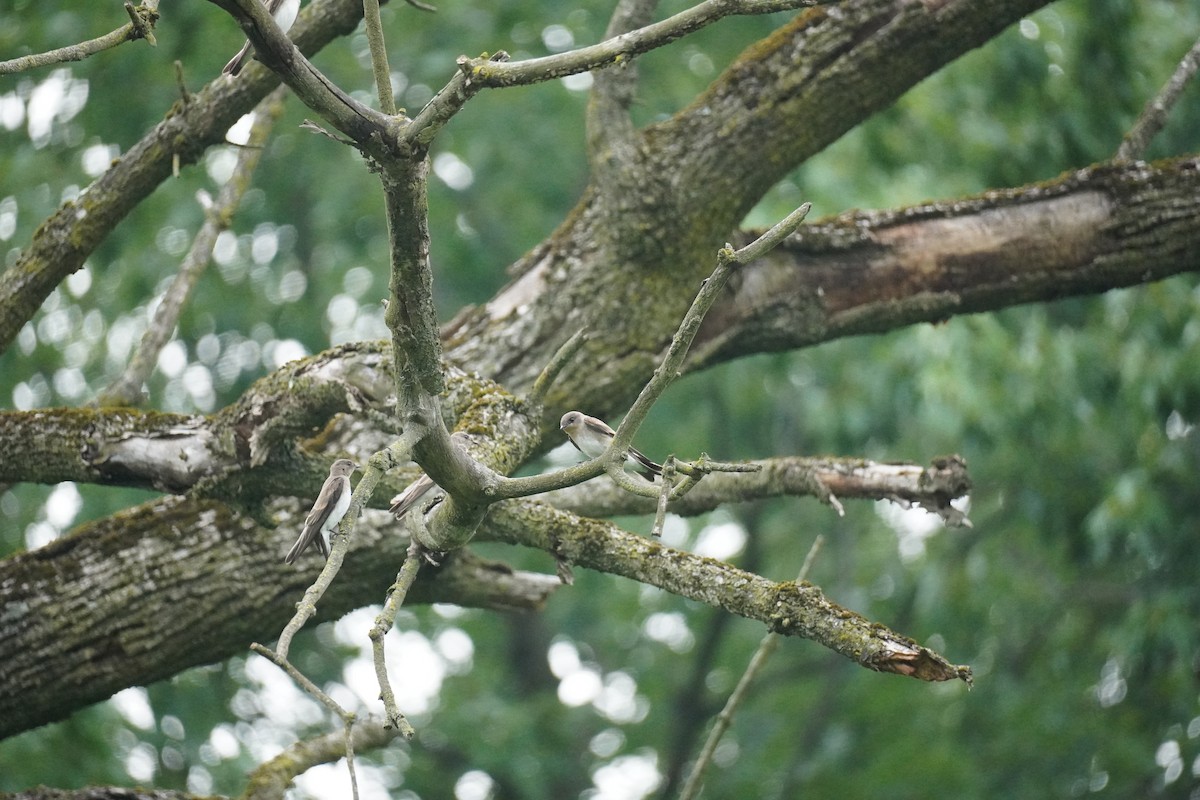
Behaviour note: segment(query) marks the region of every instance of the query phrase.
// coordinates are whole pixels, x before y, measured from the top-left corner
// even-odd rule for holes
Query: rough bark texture
[[[485,306],[466,312],[445,330],[449,360],[518,392],[526,388],[566,337],[586,326],[594,337],[558,380],[541,419],[527,418],[519,400],[482,380],[453,381],[447,407],[467,430],[495,437],[495,446],[526,454],[543,426],[570,405],[603,415],[625,407],[647,379],[720,244],[771,183],[935,70],[1045,2],[863,0],[803,14],[748,51],[694,104],[671,120],[621,141],[599,141],[592,158],[624,179],[592,186],[559,229],[514,267],[514,281]],[[8,559],[0,576],[0,685],[5,686],[0,735],[55,719],[126,686],[161,679],[189,665],[218,660],[281,626],[308,573],[283,569],[278,556],[290,541],[221,504],[277,494],[312,494],[312,469],[296,443],[315,453],[350,448],[370,452],[387,434],[361,432],[387,402],[391,352],[375,344],[334,350],[268,376],[231,407],[208,419],[111,411],[0,413],[0,480],[34,479],[95,481],[176,490],[196,486],[196,498],[161,500],[106,519],[44,549]],[[1074,293],[1098,292],[1196,268],[1195,163],[1181,162],[1082,171],[1052,184],[950,204],[838,220],[815,227],[773,260],[746,270],[707,326],[689,369],[752,353]],[[7,345],[50,290],[75,269],[118,220],[167,176],[175,154],[188,164],[272,87],[266,78],[212,85],[152,132],[82,197],[46,223],[16,265],[0,277],[0,349]],[[568,530],[530,514],[509,536],[571,557],[764,620],[781,632],[813,636],[870,666],[929,677],[948,667],[919,646],[826,607],[820,620],[809,616],[824,600],[805,588],[745,577],[754,612],[711,594],[715,565],[651,558],[650,546],[598,534],[578,521]],[[401,560],[403,543],[366,525],[351,557],[360,559],[320,607],[330,617],[378,598]],[[354,0],[318,0],[296,36],[306,50],[349,28],[356,12]],[[455,595],[457,602],[519,604],[531,593],[480,579],[486,598]],[[838,618],[862,636],[839,640]],[[355,416],[353,423],[325,423],[342,411]],[[108,197],[111,209],[90,208]]]
[[[607,168],[630,173],[617,184],[638,190],[609,194],[594,184],[559,229],[513,268],[517,278],[489,303],[462,316],[447,328],[448,356],[518,391],[529,384],[564,339],[583,326],[595,336],[583,355],[568,367],[548,401],[550,419],[570,407],[586,407],[601,415],[625,408],[649,375],[700,283],[713,268],[715,252],[762,193],[797,166],[946,63],[982,43],[1045,2],[952,2],[937,4],[870,0],[803,12],[771,36],[751,47],[692,105],[668,121],[608,146],[617,162]]]
[[[694,555],[667,547],[655,540],[623,532],[610,523],[586,519],[533,502],[508,502],[495,507],[489,518],[488,529],[501,540],[548,550],[567,562],[583,562],[590,567],[664,589],[672,593],[763,622],[776,633],[810,639],[872,670],[912,676],[927,681],[961,680],[972,683],[971,668],[954,665],[915,642],[832,602],[815,585],[793,581],[775,582],[714,559]]]
[[[1200,268],[1200,161],[1191,157],[1152,164],[1104,165],[1079,170],[1041,184],[985,194],[977,198],[883,212],[856,212],[801,228],[787,243],[731,280],[728,299],[709,313],[692,355],[695,369],[751,353],[791,349],[843,336],[892,330],[914,322],[943,320],[954,315],[1107,290],[1151,281]]]
[[[220,661],[245,650],[256,639],[271,641],[292,615],[295,603],[320,568],[319,558],[311,553],[290,566],[280,557],[293,539],[305,511],[298,503],[289,504],[280,529],[267,530],[221,503],[169,497],[100,521],[48,546],[5,560],[0,578],[0,595],[4,600],[0,639],[0,738],[62,717],[131,685],[151,683],[193,666]],[[559,583],[553,576],[524,574],[460,551],[440,569],[425,570],[409,596],[411,603],[444,602],[503,609],[538,608]],[[394,577],[408,544],[390,519],[381,525],[358,525],[354,546],[346,562],[346,579],[337,581],[320,606],[318,620],[335,618],[349,609],[378,601]]]

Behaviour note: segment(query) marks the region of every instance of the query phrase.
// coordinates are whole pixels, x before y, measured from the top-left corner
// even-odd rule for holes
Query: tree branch
[[[1171,109],[1178,101],[1185,87],[1200,67],[1200,39],[1198,39],[1180,62],[1172,76],[1155,97],[1148,101],[1142,113],[1122,141],[1115,157],[1119,162],[1141,158],[1150,142],[1164,126]]]
[[[66,62],[80,61],[105,50],[113,48],[128,41],[144,39],[152,46],[156,44],[153,34],[153,29],[159,19],[158,0],[144,0],[141,5],[135,7],[127,1],[124,6],[131,19],[129,23],[101,37],[39,54],[33,54],[0,62],[0,75],[12,74],[44,66]]]
[[[366,153],[385,154],[390,143],[395,140],[399,121],[352,98],[313,66],[287,34],[281,30],[259,0],[209,0],[242,23],[258,59],[279,76],[295,93],[300,100],[349,137]],[[301,14],[295,27],[299,27],[304,18],[312,15],[311,7]],[[358,10],[362,9],[360,0]]]
[[[955,315],[1077,295],[1097,293],[1197,269],[1195,260],[1185,255],[1200,248],[1200,161],[1185,158],[1154,165],[1101,165],[1069,173],[1055,180],[1017,189],[992,191],[978,197],[881,212],[854,212],[810,224],[771,255],[741,272],[730,296],[709,315],[693,349],[691,366],[698,369],[745,354],[793,349],[849,335],[887,331],[922,321],[941,321]]]
[[[0,561],[0,597],[4,598],[5,625],[0,626],[0,686],[0,738],[59,719],[128,686],[150,684],[193,666],[211,663],[245,651],[250,642],[271,640],[295,611],[295,601],[310,581],[312,561],[303,558],[294,566],[284,565],[280,556],[297,532],[308,506],[295,501],[272,506],[282,524],[270,530],[221,503],[176,497],[157,500],[89,524],[40,549]],[[559,584],[556,577],[520,572],[461,550],[438,570],[428,570],[410,591],[409,603],[445,602],[501,609],[539,609]],[[333,582],[316,617],[321,622],[378,601],[379,587],[390,585],[409,541],[397,535],[392,517],[380,515],[380,520],[359,524],[345,564],[356,580]],[[87,658],[63,658],[64,647]]]
[[[472,83],[479,87],[505,87],[538,83],[619,63],[667,44],[731,15],[760,15],[819,5],[818,0],[706,0],[665,20],[623,33],[597,44],[554,55],[505,63],[482,58],[465,60],[459,64]]]
[[[928,469],[915,464],[883,464],[859,459],[809,458],[794,457],[754,461],[762,470],[750,474],[714,473],[681,499],[671,501],[670,511],[686,517],[708,512],[725,504],[782,496],[814,496],[826,503],[829,496],[845,499],[896,500],[924,507],[935,513],[947,513],[950,501],[967,495],[972,486],[963,461],[955,457],[938,458]],[[601,517],[655,513],[655,499],[630,494],[604,482],[595,482],[545,494],[538,499],[562,510],[589,517]]]
[[[488,533],[499,540],[544,549],[573,564],[629,578],[766,624],[772,632],[808,638],[872,670],[910,676],[925,681],[972,680],[970,667],[952,665],[941,656],[903,636],[829,601],[816,586],[788,581],[779,584],[716,560],[678,551],[647,538],[630,534],[608,523],[582,518],[531,501],[509,501],[493,507],[485,523]]]
[[[391,73],[388,63],[386,47],[381,21],[379,0],[364,0],[364,20],[371,57],[374,77],[381,110],[384,114],[393,115],[397,112],[391,84]]]
[[[175,105],[161,121],[77,197],[62,204],[58,211],[40,225],[31,242],[9,268],[0,275],[0,353],[6,350],[15,336],[56,286],[79,268],[101,242],[142,201],[181,166],[192,165],[209,146],[223,142],[227,129],[277,85],[272,75],[264,74],[231,81],[220,76],[187,102]],[[310,53],[334,38],[353,30],[361,16],[361,0],[315,0],[291,31],[295,43]]]

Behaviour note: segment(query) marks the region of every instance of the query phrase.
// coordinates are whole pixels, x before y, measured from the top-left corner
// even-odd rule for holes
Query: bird
[[[342,458],[334,462],[317,498],[305,522],[300,536],[285,557],[285,562],[291,564],[311,543],[327,559],[329,555],[329,548],[324,536],[332,531],[345,515],[350,503],[352,491],[349,476],[360,466],[351,460]]]
[[[561,418],[560,427],[575,447],[590,458],[596,458],[605,452],[615,436],[615,431],[603,421],[578,411],[570,411]],[[642,476],[652,483],[655,476],[662,474],[662,467],[631,446],[626,454],[626,463],[635,467]]]
[[[281,29],[286,32],[292,27],[298,15],[301,0],[266,0],[267,9]],[[222,73],[232,76],[237,76],[243,68],[250,56],[252,48],[252,43],[248,39],[237,54],[224,66]]]
[[[411,484],[391,499],[390,511],[398,520],[402,520],[406,513],[432,489],[437,489],[438,493],[429,499],[433,501],[426,506],[425,514],[446,496],[433,480],[423,473]],[[459,447],[467,447],[472,440],[468,434],[462,431],[456,431],[451,434],[451,440]]]
[[[390,512],[399,520],[427,493],[437,485],[427,475],[423,474],[399,494],[393,497],[391,501]]]

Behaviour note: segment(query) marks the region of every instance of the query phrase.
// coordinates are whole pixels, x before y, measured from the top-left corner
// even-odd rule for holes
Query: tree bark
[[[0,574],[0,594],[4,599],[0,621],[0,687],[0,738],[56,720],[131,685],[152,683],[194,666],[220,661],[246,651],[251,641],[272,641],[294,612],[294,606],[319,569],[319,558],[302,556],[296,565],[284,565],[281,556],[299,529],[306,508],[295,501],[278,510],[282,524],[274,531],[218,502],[174,497],[151,502],[85,527],[43,548],[4,560]],[[553,576],[523,573],[460,550],[438,570],[426,570],[408,597],[414,603],[444,602],[501,609],[538,609],[560,582]],[[343,580],[336,581],[319,608],[318,620],[336,618],[350,609],[381,601],[409,545],[389,516],[383,524],[359,524]]]
[[[446,403],[454,413],[508,418],[483,429],[522,439],[522,451],[569,406],[604,415],[625,408],[651,373],[721,243],[770,185],[926,76],[1046,2],[864,0],[804,13],[747,52],[697,101],[665,124],[593,138],[592,164],[602,173],[557,231],[514,266],[514,280],[483,307],[466,311],[443,330],[448,359],[455,367],[488,376],[515,393],[527,388],[568,335],[585,326],[594,337],[556,382],[541,420],[525,420],[512,395],[497,392]],[[166,498],[111,517],[40,550],[6,559],[0,572],[0,650],[17,655],[0,660],[0,736],[58,718],[126,686],[161,679],[193,664],[218,660],[282,625],[309,574],[278,563],[288,541],[211,496],[251,503],[271,494],[311,495],[315,459],[295,447],[306,436],[315,451],[348,441],[347,425],[327,424],[338,413],[378,423],[372,412],[387,408],[389,348],[368,344],[330,351],[266,377],[237,403],[209,418],[131,413],[125,410],[0,412],[0,480],[80,481],[198,491],[193,498]],[[693,371],[735,357],[1070,294],[1093,293],[1196,269],[1196,163],[1179,161],[1084,170],[1052,183],[956,203],[841,218],[811,226],[771,259],[745,269],[708,322],[686,368]],[[173,156],[190,164],[275,83],[266,80],[214,84],[175,111],[84,194],[45,223],[18,262],[0,277],[0,351],[48,295],[168,173]],[[713,564],[702,575],[672,572],[646,552],[543,506],[540,513],[507,518],[506,537],[770,622],[774,630],[826,638],[842,652],[878,667],[932,671],[931,654],[904,639],[841,641],[810,614],[828,601],[808,589],[744,577],[753,594],[743,606],[712,592]],[[401,559],[406,541],[361,524],[349,580],[338,581],[321,608],[328,615],[378,599]],[[482,565],[475,573],[478,596],[417,584],[414,590],[458,603],[534,605],[545,582]],[[319,0],[296,40],[310,50],[353,25],[354,0]],[[580,535],[568,538],[563,519]]]

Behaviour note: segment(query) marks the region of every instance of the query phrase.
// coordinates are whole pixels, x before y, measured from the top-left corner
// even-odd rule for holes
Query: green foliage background
[[[1198,687],[1200,444],[1200,286],[1189,276],[1134,290],[952,320],[784,355],[756,356],[680,381],[655,411],[639,445],[650,454],[707,452],[729,458],[828,453],[925,462],[942,453],[962,453],[974,477],[970,530],[916,530],[873,506],[851,505],[844,520],[809,499],[757,503],[674,525],[685,548],[706,537],[747,539],[731,560],[778,580],[794,575],[818,532],[828,539],[811,576],[834,599],[975,668],[976,690],[875,675],[803,641],[785,641],[728,737],[708,781],[708,797],[1188,796],[1200,770]],[[414,714],[419,740],[376,756],[374,779],[400,796],[445,797],[463,773],[487,772],[496,797],[559,798],[584,794],[602,767],[650,761],[664,774],[695,753],[707,719],[720,707],[761,635],[761,627],[614,577],[583,572],[536,618],[437,608],[408,611],[397,628],[434,643],[467,634],[471,656],[452,664],[428,710]],[[747,222],[764,225],[808,199],[820,214],[941,199],[1044,179],[1112,156],[1123,133],[1200,31],[1195,3],[1067,0],[1052,6],[932,78],[773,188]],[[150,383],[153,406],[207,412],[228,403],[283,355],[318,351],[340,340],[384,335],[377,301],[385,294],[386,232],[376,183],[349,150],[296,129],[308,112],[291,99],[219,262],[205,276],[177,334],[184,358]],[[159,119],[178,95],[170,63],[181,59],[191,89],[211,79],[242,39],[234,23],[209,3],[164,4],[157,50],[136,43],[69,66],[0,79],[0,251],[10,265],[42,219]],[[134,782],[231,794],[272,747],[329,726],[318,714],[284,721],[249,661],[238,658],[147,688],[148,721],[108,703],[0,744],[0,789]],[[504,266],[552,231],[586,184],[582,118],[587,93],[558,83],[479,96],[440,139],[433,156],[471,168],[472,181],[459,190],[434,179],[430,204],[438,301],[446,319],[464,304],[484,302],[505,281]],[[53,298],[0,361],[0,405],[21,408],[81,403],[112,379],[203,216],[195,193],[216,193],[224,151],[160,188]],[[567,33],[580,45],[600,38],[612,4],[590,0],[568,6],[501,1],[481,6],[447,2],[432,16],[395,1],[383,9],[402,105],[415,110],[452,74],[454,56],[503,49],[536,56]],[[780,23],[777,17],[730,20],[642,59],[638,122],[652,122],[682,107],[744,47]],[[82,486],[69,522],[49,506],[74,496],[70,488],[17,485],[0,492],[0,547],[8,554],[150,495]],[[0,27],[0,58],[39,51],[98,35],[122,23],[118,4],[11,0]],[[576,657],[632,708],[563,705],[546,656],[552,648]],[[310,675],[350,685],[348,620],[302,636],[297,657]],[[344,86],[370,92],[362,32],[323,51],[315,60]],[[1196,152],[1200,93],[1191,86],[1150,156]],[[78,102],[35,138],[31,119],[65,94]],[[551,569],[545,555],[483,548],[524,568]],[[677,638],[650,635],[663,620]]]

